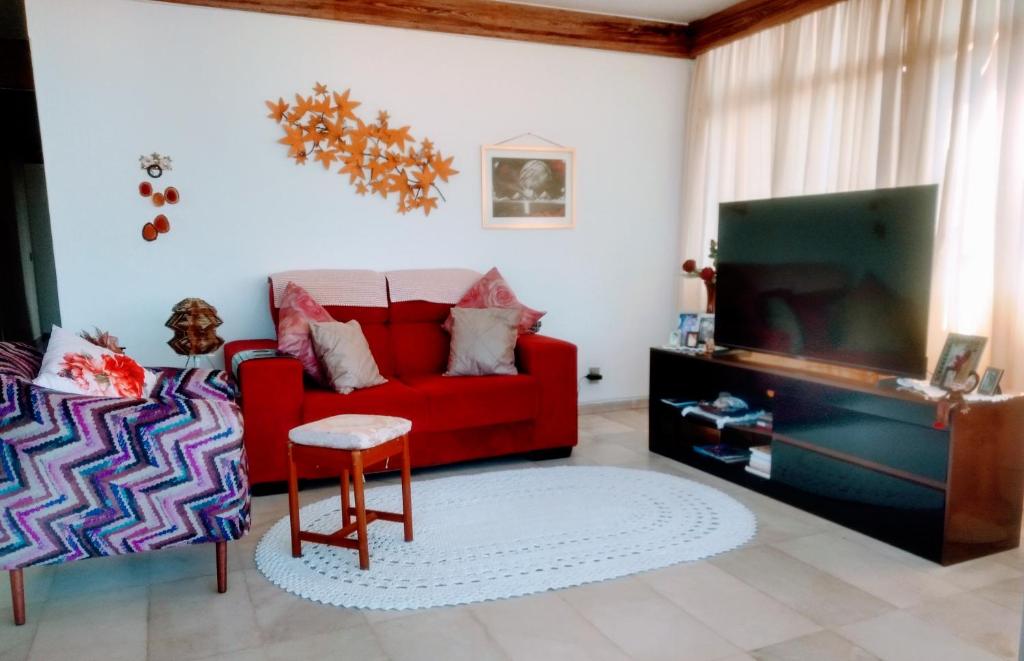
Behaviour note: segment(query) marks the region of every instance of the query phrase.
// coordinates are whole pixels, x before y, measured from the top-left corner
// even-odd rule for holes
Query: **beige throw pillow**
[[[364,388],[386,383],[386,379],[382,377],[358,321],[352,320],[346,323],[338,322],[309,322],[310,330],[316,355],[327,372],[328,380],[337,392],[348,395],[355,389]]]
[[[476,309],[468,308],[452,308],[451,312],[453,323],[449,362],[446,376],[468,375],[517,374],[514,351],[516,343],[521,312],[518,308],[511,309],[491,308]]]

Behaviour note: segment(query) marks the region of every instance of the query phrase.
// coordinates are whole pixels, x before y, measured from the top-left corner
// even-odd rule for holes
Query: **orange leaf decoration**
[[[444,158],[431,141],[424,138],[416,148],[417,141],[410,133],[411,127],[390,128],[390,115],[384,110],[379,111],[375,122],[367,124],[354,113],[361,103],[350,98],[350,90],[339,93],[318,82],[313,87],[313,95],[308,98],[296,93],[294,104],[286,103],[283,98],[264,102],[270,112],[267,116],[281,125],[284,135],[278,142],[288,147],[287,155],[298,164],[304,164],[311,158],[327,169],[335,162],[342,163],[339,174],[348,176],[358,195],[377,194],[386,199],[392,193],[398,197],[397,211],[403,214],[420,208],[426,217],[445,198],[438,186],[438,181],[447,183],[459,171],[452,167],[453,157]]]
[[[442,160],[441,154],[435,154],[431,160],[431,164],[440,179],[445,182],[448,182],[449,177],[459,173],[459,171],[452,168],[453,156]]]
[[[359,102],[349,100],[350,90],[346,90],[343,94],[333,93],[333,97],[335,105],[334,113],[339,120],[343,121],[347,119],[358,120],[353,110],[362,104]]]
[[[265,102],[271,112],[266,116],[280,123],[284,119],[289,106],[284,100],[281,98],[275,103],[271,101]]]

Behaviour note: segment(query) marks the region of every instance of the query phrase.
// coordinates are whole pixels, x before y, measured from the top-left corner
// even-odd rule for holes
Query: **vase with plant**
[[[712,264],[711,266],[706,266],[698,270],[695,259],[688,259],[683,262],[682,266],[683,276],[693,278],[699,278],[703,281],[707,295],[707,301],[706,312],[710,314],[714,313],[715,309],[717,278],[717,266],[718,246],[716,240],[711,240],[709,252],[708,256]]]

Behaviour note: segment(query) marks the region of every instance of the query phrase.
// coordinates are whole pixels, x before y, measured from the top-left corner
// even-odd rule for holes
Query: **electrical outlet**
[[[595,383],[601,381],[603,378],[600,367],[590,367],[587,374],[585,378],[590,382]]]

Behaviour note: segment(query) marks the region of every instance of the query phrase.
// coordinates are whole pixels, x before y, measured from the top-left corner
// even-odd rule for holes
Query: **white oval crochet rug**
[[[599,581],[704,558],[742,545],[753,537],[757,523],[751,511],[726,494],[697,482],[658,472],[609,467],[566,466],[502,471],[411,482],[415,541],[404,543],[401,523],[378,521],[369,526],[370,570],[359,570],[357,551],[304,542],[302,558],[291,558],[288,517],[281,519],[264,536],[256,550],[256,565],[271,582],[298,596],[337,606],[373,609],[415,609],[505,598]],[[302,529],[330,533],[340,528],[340,497],[332,497],[301,508]],[[398,512],[401,508],[400,485],[389,485],[366,490],[366,508]]]

